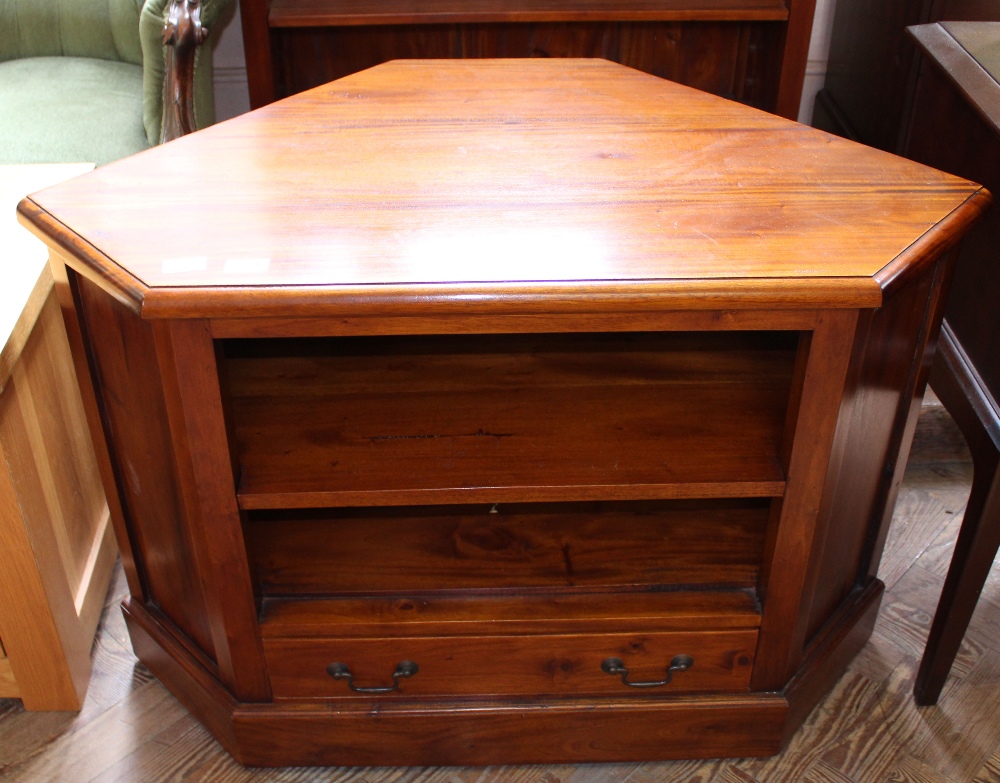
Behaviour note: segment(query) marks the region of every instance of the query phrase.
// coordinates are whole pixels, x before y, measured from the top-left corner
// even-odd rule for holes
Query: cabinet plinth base
[[[313,700],[284,700],[278,703],[252,704],[239,703],[146,608],[128,600],[123,606],[134,649],[141,660],[241,764],[253,766],[345,765],[471,765],[622,761],[765,756],[776,754],[822,695],[838,680],[846,665],[870,634],[883,586],[877,580],[846,606],[840,619],[819,639],[805,665],[784,693],[751,693],[719,696],[657,697],[630,694],[602,702],[592,699],[468,699],[332,703]]]

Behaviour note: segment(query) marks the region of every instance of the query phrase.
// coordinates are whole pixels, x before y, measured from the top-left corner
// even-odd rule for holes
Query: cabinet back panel
[[[469,506],[405,507],[386,509],[335,509],[311,512],[255,512],[248,515],[247,537],[262,595],[351,595],[420,594],[455,590],[497,593],[528,590],[567,592],[599,588],[636,590],[697,585],[701,587],[753,587],[757,581],[768,511],[766,500],[685,502],[525,504]]]
[[[785,28],[773,22],[673,22],[600,22],[436,24],[290,28],[271,30],[280,96],[287,96],[390,60],[401,59],[564,57],[599,57],[729,98],[740,98],[751,79],[747,43],[749,30],[762,27]]]
[[[742,482],[764,486],[756,494],[780,494],[784,477],[778,456],[789,391],[797,333],[652,333],[436,337],[346,338],[335,340],[226,340],[224,359],[241,471],[240,496],[245,508],[301,506],[291,494],[352,492],[342,504],[334,496],[317,505],[393,504],[387,493],[436,490],[477,491],[479,501],[490,488],[532,487],[570,488],[553,500],[591,499],[585,491],[574,498],[572,487]],[[265,503],[251,496],[276,496]]]

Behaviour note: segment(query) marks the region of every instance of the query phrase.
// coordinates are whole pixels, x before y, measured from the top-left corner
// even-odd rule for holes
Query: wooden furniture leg
[[[201,23],[201,0],[172,0],[163,32],[163,40],[165,48],[165,72],[163,98],[164,113],[160,142],[164,143],[197,130],[194,106],[194,72],[196,51],[207,39],[209,32]]]
[[[920,705],[934,705],[937,701],[957,653],[1000,545],[1000,415],[994,402],[946,321],[930,380],[931,385],[960,428],[972,452],[974,467],[973,483],[964,518],[914,687],[916,702]]]

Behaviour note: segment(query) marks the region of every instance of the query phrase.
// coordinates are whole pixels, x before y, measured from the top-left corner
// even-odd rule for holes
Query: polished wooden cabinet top
[[[484,61],[397,61],[370,69],[116,163],[21,203],[22,219],[95,277],[124,292],[145,314],[251,314],[253,306],[284,298],[302,305],[394,295],[413,300],[442,293],[452,302],[507,302],[538,295],[597,297],[673,296],[715,308],[761,305],[877,306],[891,281],[940,252],[988,203],[990,197],[975,184],[656,77],[600,60],[488,60]]]

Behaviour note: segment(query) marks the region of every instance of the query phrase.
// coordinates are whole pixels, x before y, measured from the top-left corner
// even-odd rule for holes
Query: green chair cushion
[[[0,0],[0,60],[47,56],[66,56],[89,57],[143,64],[138,29],[142,0]]]
[[[92,162],[99,165],[133,154],[149,147],[143,124],[143,70],[141,66],[106,60],[62,56],[27,58],[0,63],[0,163],[65,162]]]

